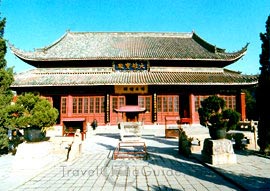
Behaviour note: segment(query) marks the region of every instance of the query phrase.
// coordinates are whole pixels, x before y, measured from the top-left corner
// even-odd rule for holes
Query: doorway
[[[138,105],[138,95],[134,94],[127,94],[126,97],[126,105]]]

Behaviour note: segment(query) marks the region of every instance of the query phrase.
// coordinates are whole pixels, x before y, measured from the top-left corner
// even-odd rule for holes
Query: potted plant
[[[212,95],[207,98],[201,102],[201,108],[198,109],[200,120],[200,124],[204,126],[209,128],[209,133],[211,138],[214,139],[221,139],[226,138],[226,132],[228,131],[236,128],[236,126],[240,119],[240,113],[231,109],[226,109],[225,106],[225,100],[221,98],[216,95]]]
[[[35,95],[32,93],[25,93],[27,94],[19,95],[15,103],[7,108],[7,113],[6,124],[13,127],[18,128],[24,128],[24,137],[26,141],[31,142],[42,141],[46,136],[46,130],[55,124],[56,120],[58,116],[58,110],[54,108],[50,102],[44,98],[40,97],[39,95]]]

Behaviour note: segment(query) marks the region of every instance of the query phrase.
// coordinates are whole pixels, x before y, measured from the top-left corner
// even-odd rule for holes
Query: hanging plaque
[[[114,61],[113,64],[113,69],[116,71],[145,71],[149,70],[149,62],[147,61]]]

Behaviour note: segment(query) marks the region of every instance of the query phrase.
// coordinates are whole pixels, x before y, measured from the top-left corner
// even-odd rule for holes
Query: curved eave
[[[178,71],[170,72],[166,71],[144,72],[103,72],[91,69],[80,69],[67,69],[63,71],[60,69],[56,70],[48,69],[50,70],[43,69],[41,70],[37,69],[16,75],[14,83],[11,86],[12,88],[29,87],[71,86],[93,86],[116,85],[128,85],[132,84],[137,85],[170,85],[193,86],[250,86],[258,84],[258,76],[242,75],[240,73],[228,70],[218,69],[210,71],[198,72],[196,71],[190,72],[194,69],[189,69],[189,71],[182,72]]]
[[[94,60],[142,60],[173,60],[178,61],[176,60],[183,61],[187,60],[198,61],[224,61],[233,62],[239,59],[244,56],[247,50],[247,45],[239,51],[234,53],[216,53],[219,54],[223,54],[230,55],[231,58],[223,59],[219,59],[199,58],[183,58],[163,57],[158,57],[160,58],[154,57],[89,57],[70,59],[72,58],[51,58],[47,59],[43,58],[34,58],[30,56],[26,56],[27,53],[30,53],[28,52],[22,52],[24,51],[18,49],[11,45],[10,45],[12,53],[15,55],[19,58],[27,62],[27,61],[36,62],[41,62],[60,61],[65,61]]]
[[[226,67],[227,66],[235,62],[244,56],[246,52],[246,48],[238,52],[234,53],[231,54],[230,58],[224,59],[216,59],[194,58],[166,58],[140,57],[91,57],[75,59],[65,58],[55,58],[49,59],[35,58],[28,57],[23,54],[17,49],[13,48],[12,51],[16,57],[17,57],[23,61],[35,67],[57,67],[61,65],[56,64],[56,65],[53,63],[60,62],[68,62],[72,61],[77,64],[75,64],[71,65],[75,67],[80,66],[84,66],[75,62],[78,61],[95,61],[99,60],[103,61],[118,60],[137,60],[158,61],[177,61],[181,62],[185,61],[190,62],[209,62],[206,66]],[[210,64],[212,63],[220,63],[218,64]]]

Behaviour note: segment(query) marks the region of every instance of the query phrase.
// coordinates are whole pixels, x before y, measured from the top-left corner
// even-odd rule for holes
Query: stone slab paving
[[[237,153],[237,157],[238,163],[233,165],[225,165],[213,166],[202,163],[198,154],[190,158],[185,158],[178,154],[178,139],[165,139],[162,129],[153,133],[149,130],[142,138],[146,143],[149,156],[147,160],[120,159],[112,160],[112,154],[119,141],[119,134],[117,128],[104,127],[102,130],[99,126],[96,132],[88,133],[86,140],[83,143],[83,151],[80,157],[73,161],[60,161],[52,167],[44,168],[30,173],[26,171],[15,172],[12,177],[9,168],[13,156],[9,155],[0,158],[1,177],[0,190],[59,190],[115,190],[119,191],[124,190],[202,190],[263,190],[270,190],[269,159],[257,156],[250,153]],[[12,181],[5,180],[12,178]]]
[[[62,162],[52,168],[48,169],[32,178],[32,179],[19,186],[14,190],[105,190],[193,190],[238,190],[238,188],[215,173],[193,159],[189,159],[179,156],[177,148],[178,141],[174,139],[168,140],[160,137],[148,136],[143,137],[142,141],[146,142],[149,154],[148,160],[140,160],[126,159],[112,160],[112,154],[119,140],[117,135],[109,134],[103,136],[97,135],[93,136],[85,141],[83,147],[83,152],[80,158],[71,162]]]
[[[18,161],[16,157],[10,154],[6,155],[0,156],[0,186],[0,190],[13,190],[20,185],[21,185],[44,171],[44,170],[49,169],[60,161],[64,161],[64,159],[62,156],[56,155],[49,157],[46,158],[46,160],[42,159],[43,161],[40,163],[44,163],[48,164],[44,167],[42,168],[28,168],[28,167],[24,169],[23,166],[18,166]],[[31,166],[31,161],[29,165],[28,163],[27,166]],[[35,166],[34,164],[33,167]]]
[[[221,165],[217,165],[205,164],[208,166],[212,168],[219,173],[231,181],[235,182],[237,184],[245,190],[270,190],[270,158],[265,157],[256,155],[254,151],[235,151],[235,152],[237,156],[237,164],[230,164],[232,165],[225,164]],[[201,160],[199,154],[197,159]]]

